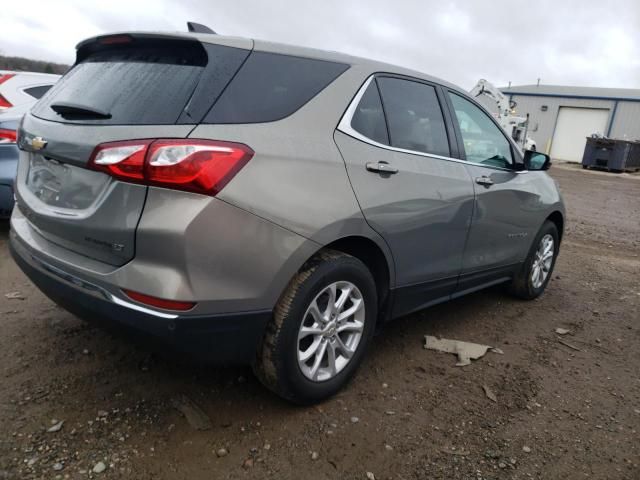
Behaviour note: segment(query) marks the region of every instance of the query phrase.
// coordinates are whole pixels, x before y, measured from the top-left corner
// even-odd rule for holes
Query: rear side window
[[[386,116],[389,132],[390,145],[398,148],[446,156],[450,155],[448,140],[442,111],[434,87],[421,83],[397,78],[381,77],[377,79]]]
[[[36,99],[40,99],[51,87],[53,85],[41,85],[43,86],[38,86],[26,88],[22,91],[25,93]]]
[[[357,107],[351,121],[351,126],[354,130],[368,138],[382,144],[388,145],[389,143],[387,128],[379,92],[375,79],[368,86]]]
[[[33,112],[37,116],[48,120],[88,124],[136,125],[155,124],[175,124],[190,100],[201,78],[206,78],[211,83],[210,75],[203,76],[205,70],[215,71],[216,82],[223,84],[215,95],[206,97],[207,109],[235,73],[248,52],[244,50],[221,46],[207,46],[207,51],[199,42],[185,41],[161,41],[147,42],[136,40],[130,45],[121,45],[90,52],[60,80],[42,102],[37,105]],[[103,112],[109,116],[74,115],[73,111],[60,114],[53,110],[59,104],[70,104],[93,111]],[[204,115],[205,109],[199,117],[185,123],[195,123]],[[206,52],[212,49],[216,51],[217,55]]]
[[[299,109],[327,86],[349,67],[345,64],[308,58],[262,52],[253,52],[206,117],[203,123],[230,124],[271,122],[287,117]]]

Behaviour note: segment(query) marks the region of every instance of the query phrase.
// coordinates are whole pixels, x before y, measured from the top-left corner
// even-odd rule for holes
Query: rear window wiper
[[[50,108],[63,117],[70,117],[92,119],[111,119],[111,114],[104,110],[80,104],[68,102],[55,102],[50,105]]]

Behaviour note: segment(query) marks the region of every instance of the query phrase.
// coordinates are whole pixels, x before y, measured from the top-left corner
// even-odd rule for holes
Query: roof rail
[[[202,33],[215,34],[217,33],[210,28],[202,24],[197,23],[193,22],[187,22],[188,31],[191,32],[198,33]]]

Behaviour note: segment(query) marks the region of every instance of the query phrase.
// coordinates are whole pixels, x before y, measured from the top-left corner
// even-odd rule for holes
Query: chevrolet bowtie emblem
[[[31,147],[35,150],[42,150],[46,146],[48,142],[41,137],[38,136],[33,138],[30,143],[31,143]]]

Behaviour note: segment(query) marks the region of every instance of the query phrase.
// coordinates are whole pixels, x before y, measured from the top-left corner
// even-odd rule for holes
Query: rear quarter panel
[[[357,90],[370,72],[365,68],[353,66],[299,110],[283,120],[265,123],[234,125],[199,125],[189,136],[193,138],[206,138],[244,143],[254,150],[255,155],[233,180],[223,189],[218,198],[270,221],[302,236],[319,245],[325,245],[337,239],[356,235],[370,238],[384,251],[392,274],[391,283],[394,283],[393,262],[388,247],[382,238],[368,226],[362,214],[348,177],[345,165],[333,137],[338,122]]]

